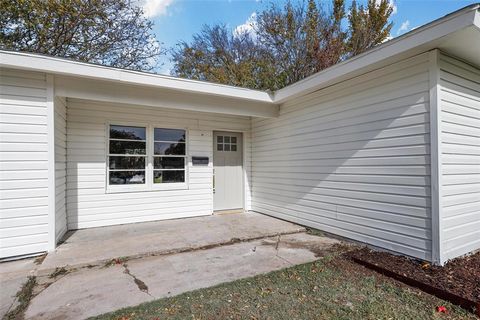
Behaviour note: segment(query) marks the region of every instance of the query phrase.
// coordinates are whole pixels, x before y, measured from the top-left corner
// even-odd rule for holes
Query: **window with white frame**
[[[146,140],[146,127],[141,127],[125,126],[111,125],[109,129],[109,151],[108,180],[110,185],[141,184],[145,184],[146,178],[147,149]]]
[[[186,147],[185,130],[160,128],[154,128],[154,132],[153,136],[154,140],[153,165],[153,183],[178,183],[185,182]]]
[[[159,128],[136,126],[110,125],[109,127],[107,180],[109,186],[122,185],[138,185],[148,187],[161,184],[178,184],[185,183],[186,179],[186,164],[187,160],[186,151],[186,130],[181,129]]]

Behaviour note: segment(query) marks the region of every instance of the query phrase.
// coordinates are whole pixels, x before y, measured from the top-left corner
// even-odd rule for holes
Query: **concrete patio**
[[[255,213],[238,213],[234,214],[215,215],[204,217],[171,220],[104,227],[72,231],[66,234],[64,242],[53,252],[49,253],[38,270],[47,272],[59,266],[79,267],[84,265],[102,263],[115,258],[125,257],[134,258],[152,255],[162,255],[172,253],[176,253],[227,244],[234,242],[250,240],[305,231],[303,227],[284,221],[264,215]]]
[[[40,265],[33,264],[31,259],[23,262],[0,263],[0,274],[4,288],[4,279],[11,279],[8,283],[9,293],[2,293],[2,299],[7,297],[10,301],[1,307],[4,313],[12,303],[14,296],[29,275],[36,275],[37,284],[33,292],[34,297],[24,315],[29,319],[81,319],[160,298],[272,271],[315,260],[338,241],[325,237],[308,235],[303,227],[267,216],[253,213],[245,213],[166,221],[74,231],[67,235],[65,242],[54,252],[50,253]],[[19,281],[23,275],[24,281]]]

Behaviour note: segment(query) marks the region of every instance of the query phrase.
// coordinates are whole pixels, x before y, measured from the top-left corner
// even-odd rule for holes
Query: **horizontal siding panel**
[[[159,215],[145,214],[147,215],[130,216],[125,218],[121,218],[108,220],[98,220],[82,222],[78,222],[74,221],[70,222],[70,218],[69,220],[68,229],[77,229],[98,227],[105,226],[118,225],[122,224],[135,223],[149,221],[163,220],[185,218],[203,216],[211,215],[211,209],[209,205],[209,208],[202,211],[201,208],[192,211],[188,211],[182,210],[181,212],[168,214]]]
[[[431,259],[430,141],[428,65],[426,55],[414,57],[288,102],[280,107],[280,117],[273,119],[252,119],[252,209],[288,220],[424,259]]]
[[[385,211],[397,214],[401,214],[410,215],[418,217],[429,217],[429,208],[425,207],[375,201],[370,201],[362,199],[339,197],[325,195],[307,194],[302,197],[301,200],[294,200],[299,198],[294,195],[283,192],[276,192],[274,193],[270,190],[261,189],[261,191],[255,188],[255,183],[253,186],[253,196],[254,200],[263,201],[270,199],[289,201],[297,203],[303,201],[305,201],[313,206],[317,203],[329,203],[335,205],[341,201],[341,205],[356,207],[368,210],[368,209],[380,211]]]
[[[47,251],[48,246],[48,242],[44,241],[45,242],[38,242],[40,238],[33,238],[33,243],[24,245],[16,245],[8,247],[4,247],[2,242],[0,240],[0,257],[12,257],[25,255],[29,255],[43,252]]]
[[[47,215],[48,213],[48,209],[46,204],[42,206],[25,207],[13,208],[9,209],[3,208],[0,211],[0,219],[5,219],[25,217],[27,218],[29,217]]]
[[[46,225],[48,224],[48,217],[44,215],[40,215],[38,216],[31,216],[15,218],[5,219],[2,220],[2,227],[7,228],[13,228],[25,226]]]
[[[2,232],[0,235],[0,239],[2,239],[2,243],[8,242],[12,238],[41,234],[48,234],[48,224],[43,223],[45,224],[29,225],[27,224],[22,225],[18,227],[12,227],[10,228],[2,226]]]
[[[2,133],[0,136],[0,142],[21,143],[27,141],[31,143],[47,143],[47,135],[44,133],[22,133],[17,132],[13,133]]]
[[[131,213],[133,208],[135,211],[135,216],[139,217],[141,216],[145,217],[149,215],[155,216],[159,216],[185,212],[191,212],[197,210],[202,211],[208,210],[211,206],[211,199],[205,199],[201,201],[196,201],[197,205],[193,205],[193,203],[184,203],[180,204],[177,202],[169,203],[164,206],[157,206],[150,208],[141,206],[135,207],[137,208],[130,207],[130,210],[108,210],[107,208],[99,210],[99,213],[91,214],[91,210],[80,210],[69,213],[68,218],[69,223],[76,221],[90,221],[118,219],[128,217],[132,217]],[[155,220],[162,220],[161,219],[153,219]]]
[[[0,68],[0,258],[36,253],[47,250],[48,238],[48,180],[47,115],[47,86],[45,74]]]
[[[15,142],[15,143],[10,142],[6,143],[4,142],[0,142],[0,152],[22,152],[27,150],[30,152],[47,152],[48,146],[47,148],[47,144],[43,143],[19,143]]]
[[[46,88],[37,88],[21,87],[6,85],[0,85],[0,92],[8,92],[8,94],[12,96],[31,97],[42,98],[46,97]]]
[[[0,108],[0,114],[6,115],[8,114],[15,115],[19,115],[19,114],[27,116],[40,116],[44,117],[46,112],[46,107],[44,106],[28,106],[14,105],[2,104]]]
[[[45,134],[47,133],[47,129],[46,124],[38,123],[40,124],[29,124],[7,123],[3,123],[0,127],[0,133],[27,134]]]
[[[46,245],[48,242],[48,237],[47,233],[36,233],[35,234],[35,230],[28,229],[29,227],[23,232],[17,229],[19,234],[28,233],[27,229],[34,233],[32,234],[19,235],[14,237],[4,238],[0,238],[0,246],[4,249],[10,248],[13,253],[16,247],[27,246],[33,246],[38,245],[38,247],[43,248],[42,252],[46,250]],[[11,255],[14,256],[22,254],[26,254],[26,252],[22,253],[14,254]],[[18,248],[18,252],[21,252],[20,248]]]
[[[379,184],[389,184],[393,186],[399,185],[414,186],[426,187],[430,185],[430,176],[404,176],[382,175],[352,175],[330,174],[308,174],[288,173],[282,172],[273,176],[265,172],[256,172],[252,173],[253,179],[258,178],[266,182],[291,183],[293,184],[299,181],[306,183],[313,181],[313,183],[333,181],[340,182],[353,182]]]
[[[0,190],[22,189],[35,188],[47,188],[48,186],[48,181],[45,179],[31,180],[33,179],[29,179],[25,180],[18,180],[0,181]]]
[[[441,129],[442,153],[441,157],[442,165],[442,240],[444,259],[450,259],[480,248],[480,109],[480,70],[443,54],[440,61],[440,87]]]
[[[34,180],[41,179],[47,179],[48,177],[48,172],[45,170],[24,170],[20,171],[14,170],[16,171],[10,170],[12,171],[0,171],[0,181],[19,180],[36,179]]]
[[[458,224],[458,220],[452,218],[454,217],[460,216],[464,214],[466,215],[470,215],[472,213],[478,213],[478,204],[475,202],[469,202],[471,203],[462,204],[454,206],[446,207],[443,208],[443,210],[442,214],[446,221],[450,221],[450,226],[455,226],[453,225]],[[451,218],[453,219],[449,220]]]
[[[48,168],[48,161],[40,161],[35,160],[31,161],[1,161],[0,164],[0,169],[1,171],[20,170],[47,170]]]

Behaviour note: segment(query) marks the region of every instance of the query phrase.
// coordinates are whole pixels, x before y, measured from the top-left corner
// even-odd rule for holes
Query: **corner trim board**
[[[437,48],[429,52],[429,71],[430,93],[430,127],[431,183],[431,215],[432,237],[432,263],[443,265],[445,263],[443,255],[442,242],[442,189],[441,136],[441,120],[440,85],[439,62],[440,53]]]
[[[48,236],[48,251],[53,251],[56,247],[56,230],[55,221],[56,216],[55,207],[56,200],[55,169],[55,118],[54,100],[55,96],[54,87],[54,76],[50,74],[46,74],[47,92],[46,96],[47,116],[47,121],[48,167],[48,227],[49,231]]]

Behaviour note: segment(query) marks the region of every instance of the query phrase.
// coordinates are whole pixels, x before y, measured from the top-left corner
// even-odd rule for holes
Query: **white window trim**
[[[173,126],[170,124],[152,123],[132,122],[121,121],[109,121],[105,123],[105,187],[106,193],[146,192],[168,190],[188,190],[189,188],[189,135],[187,127]],[[145,184],[115,185],[110,185],[109,180],[109,155],[110,127],[112,125],[142,127],[146,128],[146,153]],[[159,183],[155,184],[153,181],[153,166],[154,134],[154,128],[176,129],[185,130],[185,142],[186,146],[185,151],[185,182],[181,183]]]
[[[180,190],[189,189],[189,136],[188,129],[184,127],[175,127],[170,124],[152,123],[150,126],[150,140],[146,139],[151,142],[149,142],[151,152],[148,154],[149,158],[147,168],[148,166],[148,172],[152,175],[149,177],[149,181],[151,184],[151,190],[155,191],[162,190]],[[185,163],[185,182],[181,183],[161,183],[155,184],[153,181],[153,176],[154,170],[153,166],[154,160],[154,128],[171,129],[178,129],[185,130],[185,157],[184,155]]]

